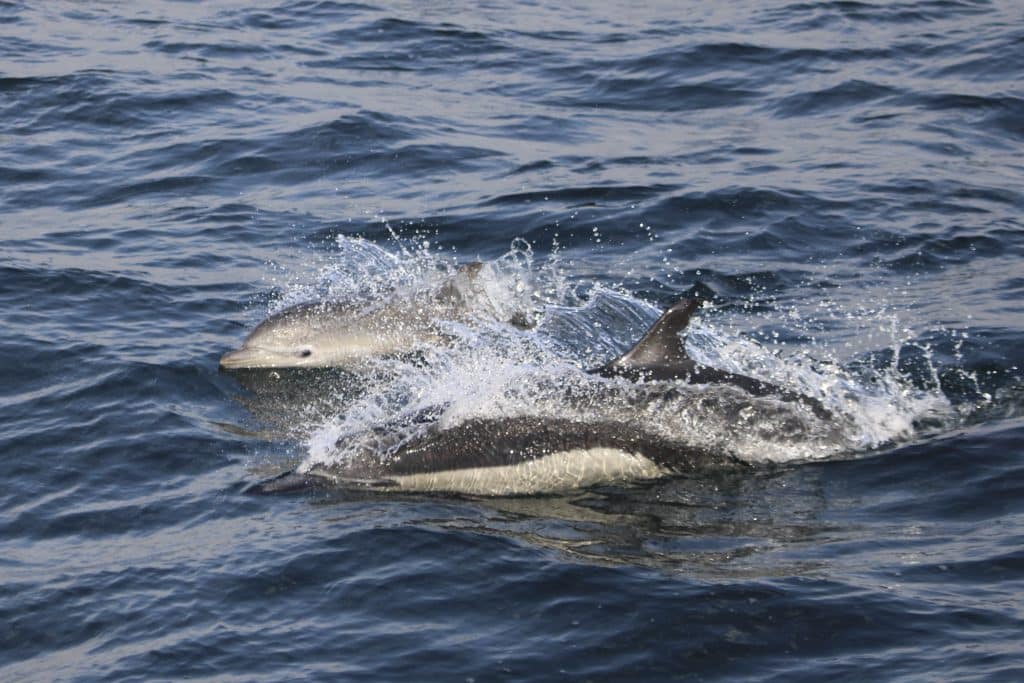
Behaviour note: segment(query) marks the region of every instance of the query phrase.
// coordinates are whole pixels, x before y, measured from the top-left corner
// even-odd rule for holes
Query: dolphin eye
[[[304,349],[299,352],[300,357],[308,357],[312,355],[312,350],[308,349]]]

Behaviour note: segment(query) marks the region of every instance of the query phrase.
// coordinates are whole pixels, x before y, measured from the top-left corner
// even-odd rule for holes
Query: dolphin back
[[[810,408],[819,418],[828,419],[834,416],[817,399],[785,389],[767,381],[699,364],[688,355],[685,348],[685,333],[693,315],[702,303],[699,299],[683,298],[663,313],[644,335],[629,351],[602,366],[592,369],[589,373],[609,377],[625,377],[632,380],[652,380],[659,381],[682,380],[694,384],[724,384],[737,387],[754,396],[776,396],[785,401],[802,403]]]

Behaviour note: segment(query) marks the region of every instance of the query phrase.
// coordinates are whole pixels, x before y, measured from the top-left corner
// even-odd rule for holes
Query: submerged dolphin
[[[276,493],[321,486],[370,486],[377,489],[407,491],[439,491],[477,495],[516,495],[558,491],[612,482],[652,479],[683,472],[741,465],[733,456],[677,441],[636,424],[613,421],[586,422],[562,418],[533,416],[491,419],[473,419],[447,428],[436,422],[411,441],[400,445],[385,459],[381,452],[361,453],[337,465],[317,465],[305,472],[293,471],[251,487],[251,493]],[[679,382],[732,385],[754,396],[776,396],[784,401],[804,403],[822,420],[832,416],[818,401],[757,379],[701,365],[687,355],[682,334],[700,302],[686,298],[666,311],[631,350],[590,373],[672,384]],[[385,442],[392,437],[383,430],[379,430]]]
[[[438,343],[445,337],[437,325],[438,320],[465,318],[468,300],[477,295],[473,286],[483,263],[473,262],[462,266],[433,294],[406,296],[396,294],[388,301],[369,308],[346,302],[314,302],[292,306],[269,317],[251,332],[238,350],[226,353],[220,360],[220,368],[228,370],[343,366],[364,358],[410,352],[418,345]]]

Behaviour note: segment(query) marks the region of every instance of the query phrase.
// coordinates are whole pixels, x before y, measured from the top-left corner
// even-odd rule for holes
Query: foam
[[[897,371],[899,351],[914,341],[891,312],[828,310],[829,318],[887,334],[895,362],[881,368],[867,368],[840,343],[829,343],[850,332],[828,335],[817,329],[821,322],[795,309],[777,311],[772,323],[777,331],[764,343],[736,330],[762,322],[755,317],[705,310],[695,318],[688,336],[688,351],[698,360],[726,370],[754,376],[817,399],[836,416],[827,422],[799,403],[786,403],[771,397],[753,398],[733,387],[683,386],[671,390],[593,376],[584,371],[626,350],[659,314],[659,308],[622,290],[574,278],[557,254],[539,263],[527,242],[518,239],[504,255],[485,263],[476,280],[467,319],[441,322],[449,343],[418,349],[415,358],[374,358],[359,373],[364,391],[327,420],[311,417],[304,468],[341,463],[358,454],[373,452],[384,460],[425,428],[425,413],[450,426],[472,418],[553,415],[586,421],[628,420],[682,442],[723,451],[749,462],[791,462],[855,456],[917,438],[927,431],[949,429],[961,416],[938,387],[937,376],[910,378]],[[287,279],[274,309],[312,298],[364,299],[369,302],[401,292],[436,287],[457,270],[456,259],[424,242],[404,243],[398,253],[360,239],[338,237],[337,249],[300,278]],[[502,321],[516,316],[534,325],[525,330]],[[778,329],[802,342],[790,345],[780,342]]]

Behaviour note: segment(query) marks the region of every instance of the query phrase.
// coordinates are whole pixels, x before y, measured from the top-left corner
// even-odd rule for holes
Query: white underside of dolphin
[[[668,475],[670,471],[642,455],[614,448],[592,448],[567,450],[510,465],[462,468],[393,476],[373,483],[375,489],[414,492],[443,492],[479,496],[513,496],[558,492],[604,484],[655,479]],[[330,480],[339,485],[351,482],[329,470],[313,467],[308,474]]]

